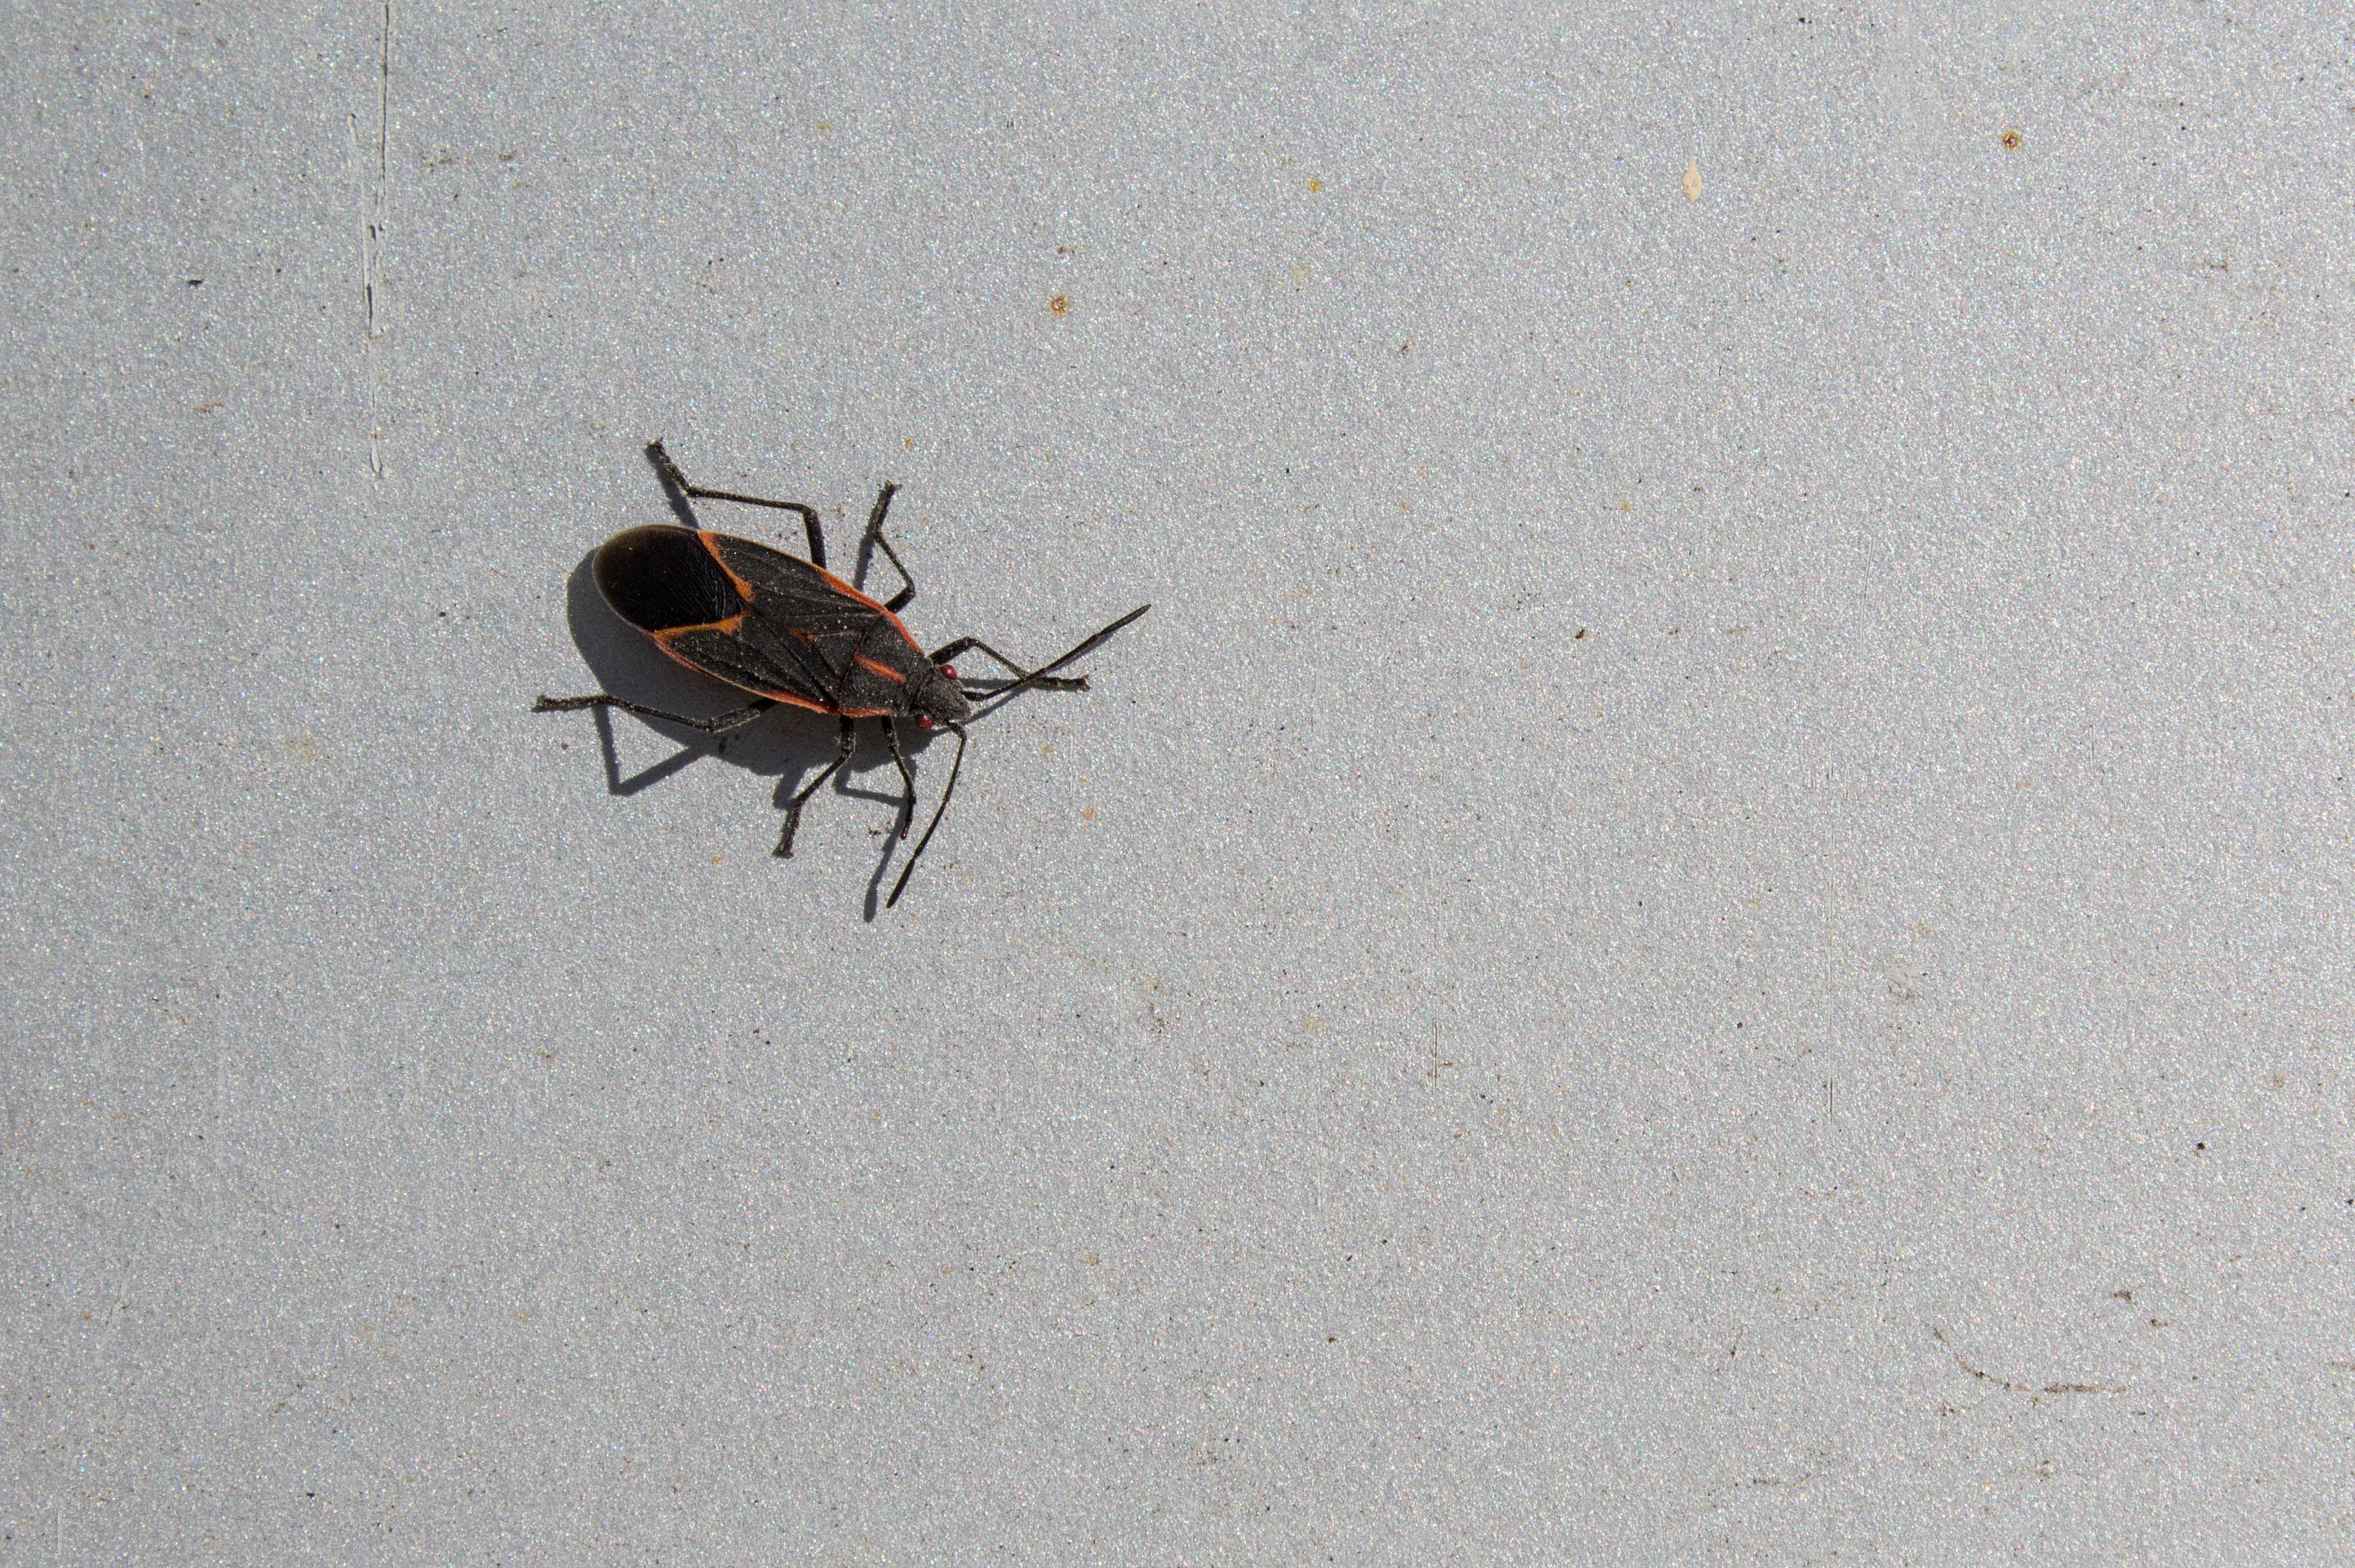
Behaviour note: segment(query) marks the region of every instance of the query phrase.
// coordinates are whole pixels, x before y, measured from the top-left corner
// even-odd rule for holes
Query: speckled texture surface
[[[2350,1539],[2355,1401],[2350,1049],[2350,68],[2345,33],[2295,5],[2098,8],[2034,24],[1929,8],[1420,12],[1268,20],[1255,8],[1010,10],[393,7],[263,13],[189,3],[112,16],[56,4],[6,9],[0,261],[6,1245],[0,1328],[0,1563],[2322,1561]],[[613,795],[591,720],[527,712],[535,694],[668,679],[599,625],[577,572],[601,538],[667,513],[640,446],[659,433],[698,480],[812,501],[845,539],[892,478],[918,634],[1047,654],[1139,601],[1157,609],[1093,659],[1091,694],[1028,698],[978,730],[956,805],[900,908],[865,919],[891,813],[879,747],[776,863],[774,791],[830,743],[819,719],[676,766],[677,737],[618,720]]]

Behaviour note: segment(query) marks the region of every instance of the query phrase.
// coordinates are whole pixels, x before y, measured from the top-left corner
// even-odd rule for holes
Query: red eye
[[[957,670],[954,665],[945,665],[942,667],[942,672],[951,679],[958,678]]]
[[[916,715],[915,721],[920,729],[928,730],[933,727],[933,721],[929,715]]]

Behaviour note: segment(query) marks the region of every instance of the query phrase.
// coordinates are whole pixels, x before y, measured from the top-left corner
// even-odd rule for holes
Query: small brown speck
[[[1999,139],[2000,144],[2007,150],[2018,150],[2023,144],[2024,139],[2021,133],[2014,128],[2007,128],[2001,133]]]
[[[1082,819],[1092,821],[1095,818],[1096,813],[1093,807],[1083,808],[1081,814]]]
[[[1573,640],[1585,640],[1589,635],[1588,629],[1581,626],[1575,634]]]
[[[1051,313],[1058,315],[1065,314],[1069,307],[1068,297],[1062,293],[1052,297],[1048,304]]]
[[[1308,179],[1306,187],[1310,193],[1321,192],[1324,187],[1324,183],[1321,178],[1313,178]]]

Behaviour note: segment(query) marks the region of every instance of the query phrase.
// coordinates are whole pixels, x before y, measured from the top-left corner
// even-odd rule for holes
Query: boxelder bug
[[[889,602],[879,602],[827,571],[820,517],[807,506],[691,485],[657,439],[645,449],[664,478],[683,496],[792,511],[803,519],[811,558],[805,562],[762,544],[720,533],[656,524],[625,530],[598,548],[591,565],[596,586],[612,609],[676,661],[752,694],[754,701],[717,716],[698,718],[668,713],[606,694],[537,700],[534,712],[610,707],[714,734],[733,730],[779,704],[831,713],[840,719],[837,757],[791,799],[774,855],[789,859],[804,804],[853,756],[858,719],[879,719],[905,787],[897,834],[906,839],[916,801],[913,773],[896,731],[899,718],[954,731],[959,744],[941,802],[885,903],[894,905],[946,810],[964,756],[967,723],[1025,688],[1084,691],[1088,679],[1050,675],[1097,647],[1151,608],[1140,605],[1038,669],[1025,669],[975,636],[961,637],[926,655],[896,613],[916,596],[915,585],[881,529],[897,485],[885,484],[873,506],[862,544],[879,546],[905,584]],[[985,654],[1014,674],[1011,681],[975,683],[962,680],[949,660],[970,650]],[[992,704],[977,713],[973,698]]]

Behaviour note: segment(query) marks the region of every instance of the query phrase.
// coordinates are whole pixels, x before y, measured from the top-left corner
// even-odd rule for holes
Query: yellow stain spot
[[[1065,314],[1070,306],[1067,295],[1059,294],[1052,297],[1048,304],[1051,313],[1058,315]]]
[[[712,863],[716,865],[723,863],[723,853],[715,852],[712,856]]]
[[[1307,188],[1311,193],[1321,192],[1324,187],[1324,183],[1321,178],[1311,177],[1307,182]]]
[[[2006,128],[2001,133],[1999,140],[2001,145],[2007,150],[2017,150],[2023,144],[2024,137],[2017,128]]]
[[[1632,511],[1632,501],[1627,502],[1623,502],[1618,508],[1621,512],[1625,513]]]
[[[903,439],[903,449],[908,450],[912,450],[913,443],[912,435]]]
[[[1296,263],[1291,267],[1291,276],[1295,283],[1307,283],[1312,275],[1312,270],[1308,265]]]
[[[1688,168],[1685,172],[1682,183],[1684,191],[1689,200],[1698,201],[1702,193],[1702,183],[1696,158],[1689,161]]]
[[[1097,814],[1093,807],[1082,808],[1081,815],[1083,820],[1092,821]]]

